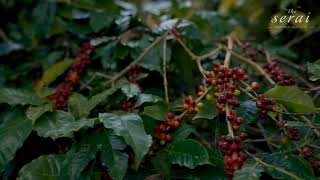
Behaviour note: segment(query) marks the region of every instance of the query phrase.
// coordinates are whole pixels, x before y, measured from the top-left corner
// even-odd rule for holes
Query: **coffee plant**
[[[206,1],[149,1],[49,0],[29,1],[0,0],[2,17],[0,50],[1,61],[0,70],[0,174],[3,179],[55,179],[144,179],[148,180],[169,179],[232,179],[238,180],[275,179],[320,179],[320,105],[319,90],[320,68],[319,61],[297,61],[298,57],[305,57],[301,50],[291,48],[319,30],[304,32],[298,38],[292,37],[291,31],[301,33],[301,27],[287,30],[263,29],[271,35],[259,41],[260,34],[244,28],[250,28],[250,15],[245,15],[242,9],[238,9],[234,1],[213,2],[205,8]],[[297,1],[289,1],[280,5],[290,8]],[[272,2],[270,6],[277,10],[277,3]],[[289,43],[283,44],[284,37],[289,37]],[[317,52],[308,57],[317,58]],[[253,1],[243,1],[247,3],[254,5]]]

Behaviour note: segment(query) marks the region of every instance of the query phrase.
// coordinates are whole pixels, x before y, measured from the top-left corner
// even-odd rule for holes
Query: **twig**
[[[214,49],[208,53],[201,56],[198,56],[197,60],[198,58],[198,61],[202,61],[210,57],[219,52],[222,48],[220,45],[219,47]]]
[[[209,149],[212,149],[212,147],[211,143],[207,141],[203,138],[201,136],[198,132],[192,132],[193,135],[204,145]]]
[[[305,71],[306,70],[302,67],[294,63],[289,60],[279,56],[274,55],[274,57],[278,59],[280,63],[285,64],[297,70],[301,71]]]
[[[210,88],[207,88],[205,92],[195,100],[195,103],[197,103],[201,101],[212,88],[213,87],[208,87]],[[177,118],[180,119],[189,111],[186,110],[182,112]]]
[[[316,29],[312,31],[310,31],[306,33],[301,36],[295,38],[290,41],[284,46],[289,47],[290,47],[300,42],[306,38],[308,38],[308,37],[317,33],[320,32],[320,29],[316,28],[318,29]]]
[[[267,144],[270,150],[273,151],[274,151],[273,147],[272,147],[270,142],[264,129],[261,123],[260,123],[258,120],[257,125],[261,132],[263,136],[267,141]]]
[[[228,46],[225,58],[224,63],[225,68],[229,68],[231,58],[233,43],[231,36],[228,36]],[[228,105],[226,102],[226,108],[225,106],[226,112],[226,120],[228,128],[228,132],[229,136],[234,137],[234,135],[231,122],[228,119],[229,114],[230,116],[230,110]]]
[[[268,63],[269,63],[273,62],[271,60],[271,56],[269,52],[267,51],[265,51],[266,58]]]
[[[201,61],[197,60],[196,62],[199,70],[203,77],[206,78],[206,74],[204,69],[203,69],[201,65]]]
[[[165,98],[167,103],[169,103],[168,88],[167,73],[166,68],[167,70],[166,59],[166,55],[167,55],[166,51],[167,45],[166,45],[167,43],[166,36],[163,41],[163,80],[164,84]]]
[[[195,60],[199,57],[193,53],[186,45],[181,39],[180,37],[173,36],[177,38],[176,39],[179,43],[189,55],[192,59],[193,60]]]
[[[229,35],[228,37],[228,45],[226,51],[227,51],[225,56],[224,65],[225,67],[229,67],[231,58],[232,50],[233,46],[233,42],[231,37]]]
[[[245,150],[243,151],[247,154],[257,162],[262,165],[268,168],[270,168],[283,173],[293,178],[294,179],[299,180],[303,180],[303,179],[297,176],[296,175],[289,172],[284,169],[281,168],[273,165],[271,164],[269,164],[256,157],[247,151]]]
[[[233,138],[234,137],[234,133],[232,128],[232,124],[231,123],[227,118],[230,114],[230,110],[228,105],[226,102],[226,108],[225,106],[226,112],[226,119],[228,130],[228,135],[232,137]]]
[[[89,87],[89,84],[96,78],[96,74],[93,74],[93,75],[89,80],[82,84],[81,83],[80,90],[81,90],[85,88],[87,88],[91,90],[93,88]]]
[[[127,66],[117,74],[114,76],[113,76],[111,80],[107,82],[107,86],[108,85],[115,82],[117,80],[125,74],[139,62],[145,57],[145,55],[159,43],[160,43],[167,34],[166,32],[165,34],[160,37],[159,37],[144,50],[138,57],[138,58],[133,61]]]
[[[171,30],[171,29],[170,29],[161,36],[159,37],[152,43],[147,47],[145,49],[140,55],[125,68],[117,74],[114,76],[113,76],[111,80],[107,82],[107,85],[111,84],[113,85],[116,80],[117,80],[125,74],[133,67],[144,58],[147,53],[152,49],[166,37]],[[172,30],[173,29],[179,25],[181,21],[181,19],[179,19],[173,27]]]
[[[320,133],[310,120],[305,116],[301,116],[309,127],[311,128],[318,138],[320,137]]]
[[[258,72],[266,78],[270,84],[275,85],[275,83],[270,77],[258,64],[254,62],[249,59],[248,59],[233,51],[232,54],[233,55],[239,59],[240,60],[250,65],[255,68]]]

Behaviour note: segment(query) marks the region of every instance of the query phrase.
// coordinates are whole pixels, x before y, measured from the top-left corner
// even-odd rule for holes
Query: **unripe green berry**
[[[248,86],[244,89],[248,92],[252,92],[254,90],[249,86]]]
[[[205,105],[201,102],[200,102],[196,104],[196,107],[200,109]]]
[[[210,101],[213,99],[212,95],[211,94],[207,94],[206,97],[207,100]]]
[[[166,141],[165,140],[161,140],[160,143],[160,145],[165,145],[166,143]]]
[[[233,94],[236,96],[239,96],[241,94],[240,90],[236,89]]]

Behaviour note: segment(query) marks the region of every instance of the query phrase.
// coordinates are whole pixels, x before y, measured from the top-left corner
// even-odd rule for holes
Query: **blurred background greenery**
[[[129,29],[134,29],[141,32],[141,28],[144,32],[159,34],[173,24],[175,18],[185,18],[182,34],[193,40],[189,45],[200,53],[204,51],[199,44],[212,45],[218,40],[232,31],[242,39],[252,41],[256,48],[262,48],[288,59],[293,62],[303,64],[316,61],[320,58],[320,32],[320,6],[318,2],[310,0],[224,0],[220,1],[216,0],[132,0],[125,1],[118,0],[0,0],[1,27],[0,32],[0,55],[4,66],[0,66],[0,83],[11,79],[15,80],[27,74],[32,69],[45,70],[61,58],[69,58],[74,53],[79,42],[94,38],[108,36],[109,40],[115,39]],[[310,16],[308,23],[296,23],[287,24],[292,28],[280,28],[275,26],[285,27],[286,24],[269,23],[274,15],[287,15],[288,9],[295,9],[297,15]],[[113,56],[123,60],[129,50],[122,46],[113,50]],[[114,67],[113,63],[103,58],[102,63],[106,67]],[[41,71],[33,72],[30,77],[36,79],[41,76]],[[14,67],[12,72],[8,72],[8,67]],[[133,44],[124,46],[132,48]],[[21,58],[25,63],[21,65]],[[140,47],[144,47],[143,42]]]
[[[0,0],[1,26],[0,36],[2,42],[12,41],[14,44],[7,46],[2,43],[0,47],[1,54],[24,47],[37,46],[37,38],[62,34],[66,31],[72,31],[83,35],[89,33],[90,30],[83,24],[78,23],[89,17],[88,10],[100,12],[109,12],[111,17],[106,17],[106,21],[110,21],[114,18],[111,14],[116,15],[121,11],[121,18],[117,17],[118,23],[125,23],[128,16],[136,16],[137,23],[143,22],[153,29],[155,25],[164,20],[174,17],[179,17],[192,20],[211,41],[217,33],[232,30],[236,32],[240,37],[259,42],[262,45],[271,46],[275,49],[279,48],[290,57],[297,62],[314,61],[320,58],[319,46],[320,34],[318,33],[320,25],[320,5],[317,1],[307,0],[226,0],[150,0],[131,0],[127,1],[99,0],[43,0],[39,1],[35,0]],[[310,12],[310,22],[307,24],[298,25],[298,28],[268,28],[273,15],[278,14],[285,15],[290,8],[297,10],[297,14],[301,14],[306,16]],[[291,45],[292,40],[301,36],[307,36],[302,40]],[[287,44],[292,48],[292,52],[285,48]],[[72,22],[67,22],[67,19],[72,19]],[[302,26],[308,25],[308,29]]]

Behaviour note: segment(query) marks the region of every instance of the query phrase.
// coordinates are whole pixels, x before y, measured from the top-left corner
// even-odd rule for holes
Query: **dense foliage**
[[[0,108],[0,174],[3,179],[191,179],[235,179],[239,180],[267,178],[272,179],[318,179],[320,175],[320,100],[319,96],[320,62],[316,61],[319,50],[312,53],[319,45],[309,43],[317,40],[312,38],[305,46],[304,39],[317,34],[318,28],[309,30],[305,24],[292,24],[298,28],[288,29],[270,26],[271,15],[282,13],[281,8],[291,8],[299,5],[299,1],[291,0],[262,4],[249,0],[238,3],[232,0],[218,2],[202,1],[153,1],[49,0],[0,0],[2,20],[0,34]],[[318,24],[315,16],[310,23],[316,28]],[[306,0],[304,7],[312,7]],[[271,7],[267,12],[263,7]],[[254,15],[256,21],[249,20]],[[301,9],[299,13],[306,16]]]

